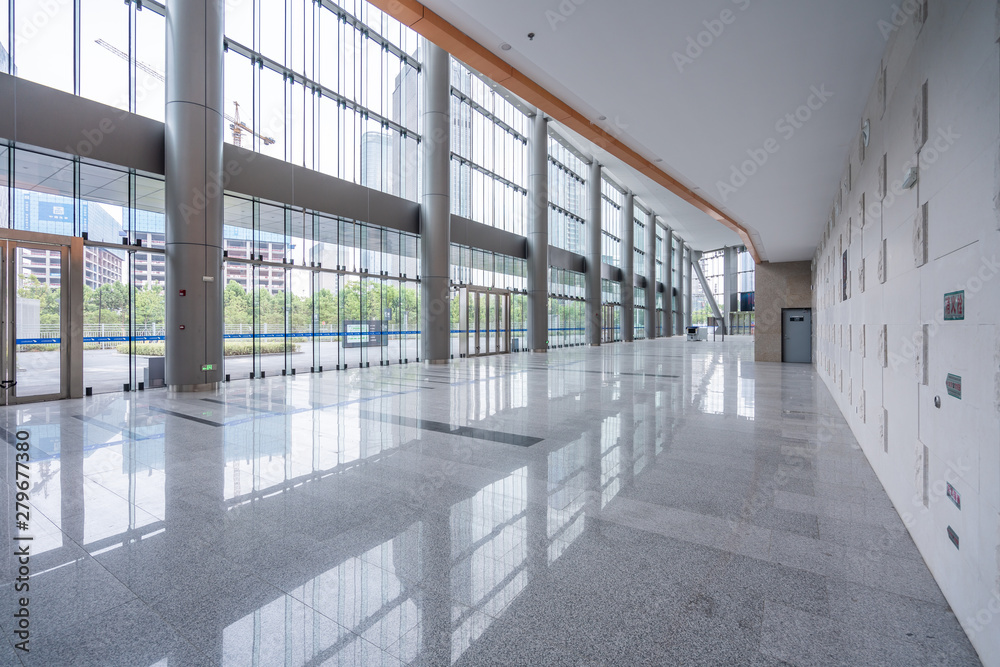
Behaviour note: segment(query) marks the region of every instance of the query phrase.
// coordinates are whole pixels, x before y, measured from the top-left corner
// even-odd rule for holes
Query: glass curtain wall
[[[552,246],[582,255],[585,251],[585,229],[587,186],[587,164],[550,134],[549,141],[549,242]]]
[[[724,300],[724,260],[725,250],[721,249],[716,251],[705,253],[701,256],[700,265],[715,301],[719,306],[720,310],[724,310],[723,306]],[[700,280],[695,279],[692,288],[692,324],[705,325],[710,317],[714,316],[701,284]]]
[[[645,326],[647,314],[645,302],[646,288],[638,287],[633,287],[634,301],[634,330],[633,334],[635,340],[646,339],[646,331]]]
[[[451,168],[452,182],[452,213],[523,236],[526,232],[527,176],[526,172],[528,119],[523,112],[502,96],[493,87],[453,58],[451,62],[452,144]]]
[[[511,351],[526,351],[527,275],[526,260],[460,245],[451,244],[451,281],[453,285],[451,307],[451,348],[454,359],[459,357],[460,320],[458,290],[464,285],[511,291]]]
[[[38,83],[162,121],[164,113],[165,30],[164,7],[162,3],[150,0],[6,0],[0,7],[0,71],[22,77]],[[76,25],[77,15],[79,19],[79,32],[77,38]]]
[[[548,347],[553,348],[582,345],[585,341],[585,274],[549,266],[549,296],[548,300],[549,326]]]
[[[310,0],[226,0],[225,105],[229,129],[226,138],[228,142],[384,192],[415,200],[420,192],[417,148],[419,141],[419,38],[414,32],[366,2],[350,0],[314,2]]]
[[[737,279],[739,295],[739,310],[735,315],[735,321],[733,325],[734,333],[752,335],[754,331],[755,318],[754,309],[755,283],[755,263],[752,256],[744,246],[737,250]]]
[[[83,333],[84,386],[88,394],[154,387],[163,382],[155,361],[152,375],[148,373],[151,359],[163,358],[165,316],[163,255],[149,240],[148,230],[158,230],[162,238],[164,219],[163,180],[127,170],[116,170],[75,159],[56,157],[18,148],[1,147],[0,152],[0,227],[24,231],[84,238]],[[41,341],[58,336],[58,292],[62,284],[61,265],[56,255],[44,250],[25,249],[17,290],[20,298],[39,302],[38,322],[30,327]],[[39,373],[58,372],[58,342],[19,345],[20,360]]]
[[[226,355],[226,373],[231,380],[406,363],[419,359],[418,237],[410,234],[291,207],[226,195],[225,206],[226,287],[224,292]]]
[[[606,179],[602,179],[602,262],[619,268],[621,264],[621,255],[620,251],[623,221],[622,216],[622,208],[624,204],[624,193],[615,185]]]
[[[602,319],[601,323],[602,331],[602,341],[607,342],[617,342],[622,340],[621,331],[621,283],[606,279],[602,279]]]

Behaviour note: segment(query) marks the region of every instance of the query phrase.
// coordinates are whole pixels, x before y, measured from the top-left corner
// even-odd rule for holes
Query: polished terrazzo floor
[[[826,389],[809,366],[753,363],[750,339],[735,337],[725,342],[693,343],[675,339],[460,361],[442,367],[398,366],[231,383],[214,395],[170,395],[161,390],[1,409],[2,436],[9,443],[2,485],[4,581],[0,591],[1,665],[170,667],[192,665],[892,665],[979,664],[971,647]],[[15,543],[17,536],[30,536],[30,654],[16,651]],[[14,528],[16,431],[30,433],[30,525],[27,532]]]

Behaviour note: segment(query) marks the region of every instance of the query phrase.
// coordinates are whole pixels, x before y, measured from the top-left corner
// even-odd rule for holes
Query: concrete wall
[[[755,360],[759,362],[782,362],[782,325],[781,312],[783,308],[813,308],[811,285],[811,264],[807,262],[763,263],[756,266],[755,291]]]
[[[996,0],[930,0],[925,14],[922,2],[900,3],[911,8],[885,29],[889,41],[863,116],[858,121],[859,134],[866,118],[870,124],[870,143],[863,150],[860,136],[853,142],[840,184],[831,184],[831,216],[814,260],[817,366],[918,547],[986,665],[1000,665],[1000,321],[1000,237],[997,210],[1000,134],[1000,63],[998,9]],[[944,320],[945,293],[964,290],[964,320]],[[945,383],[950,373],[961,377],[961,398],[950,396]],[[901,187],[907,170],[919,163],[919,180],[911,190]],[[960,495],[961,507],[947,497],[950,483]],[[846,300],[843,279],[843,255],[847,256]],[[949,537],[949,528],[960,538],[957,547]]]

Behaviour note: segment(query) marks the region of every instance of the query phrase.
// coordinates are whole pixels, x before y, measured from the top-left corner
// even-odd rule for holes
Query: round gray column
[[[528,205],[527,272],[528,302],[527,325],[528,330],[527,345],[532,352],[548,352],[548,239],[549,217],[548,168],[548,120],[540,111],[532,118],[529,139]]]
[[[451,325],[449,276],[450,272],[450,147],[451,143],[450,106],[450,60],[447,52],[425,39],[421,41],[424,54],[422,73],[423,88],[422,189],[420,217],[421,245],[421,295],[421,341],[424,361],[434,364],[447,363],[450,358],[450,331]]]
[[[170,0],[166,5],[165,198],[166,329],[165,382],[171,389],[180,391],[213,390],[223,378],[223,114],[223,0]]]
[[[601,345],[601,311],[602,299],[601,286],[602,264],[602,167],[595,159],[590,166],[588,182],[588,213],[586,225],[586,245],[585,312],[586,342],[592,346]]]
[[[685,312],[684,289],[684,276],[685,272],[684,265],[684,251],[682,239],[678,236],[678,248],[674,260],[678,269],[678,284],[675,286],[677,290],[677,310],[678,314],[675,329],[676,333],[681,336],[685,335]]]
[[[622,296],[622,314],[623,342],[634,342],[634,233],[635,229],[634,214],[634,195],[626,192],[622,214],[623,232],[621,244],[621,255],[620,262],[623,280],[621,284]]]
[[[686,273],[686,279],[684,282],[685,290],[684,294],[685,302],[685,318],[686,326],[691,326],[693,314],[692,309],[693,283],[693,254],[691,249],[688,245],[684,250],[686,257],[684,265]]]
[[[664,328],[664,337],[670,337],[675,333],[676,325],[674,321],[672,296],[674,287],[673,282],[673,263],[672,240],[673,234],[671,229],[665,229],[663,241],[664,261],[664,278],[665,294],[664,305],[666,324]]]
[[[646,278],[647,286],[645,292],[646,319],[645,323],[646,335],[647,340],[656,339],[656,248],[655,244],[656,238],[656,214],[649,216],[645,230],[646,234]]]

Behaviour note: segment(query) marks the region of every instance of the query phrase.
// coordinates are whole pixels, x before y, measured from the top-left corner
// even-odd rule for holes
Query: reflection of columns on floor
[[[656,251],[656,217],[654,213],[648,217],[645,231],[646,262],[645,269],[647,287],[645,293],[645,304],[646,312],[645,331],[647,340],[655,339],[656,335]]]
[[[452,660],[452,620],[451,597],[445,593],[451,592],[451,522],[448,514],[429,510],[423,522],[423,538],[421,542],[421,555],[426,574],[424,586],[418,596],[423,627],[421,653],[422,663],[430,665],[450,665]]]
[[[634,213],[634,194],[628,192],[625,196],[622,217],[622,240],[620,244],[620,264],[622,271],[621,295],[622,311],[621,319],[622,325],[622,342],[634,342],[634,234],[635,230]]]
[[[548,120],[539,110],[531,120],[529,148],[528,203],[529,222],[527,243],[528,321],[528,349],[537,352],[546,352],[548,345],[548,227],[549,223],[548,166]]]
[[[591,345],[600,345],[602,332],[601,309],[602,299],[601,284],[602,268],[602,167],[595,159],[590,166],[588,181],[588,213],[586,223],[586,261],[585,292],[586,342]]]
[[[528,552],[527,568],[529,585],[544,576],[547,568],[549,547],[547,518],[548,498],[548,456],[535,457],[528,466],[527,505],[526,525]]]
[[[170,415],[164,421],[164,476],[167,481],[164,491],[165,534],[162,538],[164,572],[185,572],[193,551],[204,552],[207,544],[218,544],[226,518],[224,428],[193,427]],[[203,630],[207,637],[205,644],[214,648],[205,654],[211,664],[223,663],[223,629],[237,619],[227,616],[232,610],[228,605],[206,605]],[[190,580],[170,582],[167,595],[189,600],[227,595],[228,590],[213,591],[204,587],[206,581],[220,587],[239,577],[239,573],[232,572],[222,578],[204,577],[205,573],[193,573]],[[197,443],[197,457],[192,448],[192,443]],[[196,439],[192,435],[192,429],[199,431]]]
[[[223,380],[223,78],[223,0],[173,0],[166,7],[165,203],[166,327],[165,377],[167,386],[183,390],[208,390]]]
[[[649,466],[656,454],[656,445],[661,432],[657,427],[657,412],[655,406],[655,392],[649,391],[645,397],[642,404],[643,422],[644,430],[643,438],[650,448],[647,452],[650,458],[646,461]]]
[[[431,363],[446,363],[450,357],[451,337],[451,320],[449,278],[450,270],[450,134],[451,130],[450,59],[446,51],[424,39],[421,44],[425,54],[422,73],[424,110],[422,114],[423,126],[422,154],[423,158],[422,191],[420,218],[422,273],[422,302],[421,307],[423,359]]]
[[[632,486],[634,478],[635,444],[639,438],[639,429],[636,420],[635,400],[639,397],[634,393],[623,397],[623,410],[621,414],[621,432],[619,438],[620,478],[622,491]],[[641,380],[636,377],[636,381]]]
[[[528,546],[528,580],[529,584],[538,580],[539,576],[544,576],[548,562],[548,483],[549,475],[548,456],[533,456],[528,466],[527,532]],[[526,423],[540,426],[537,437],[545,437],[550,421],[550,402],[548,398],[550,373],[543,372],[527,386]]]
[[[60,450],[59,459],[61,519],[60,526],[65,536],[79,544],[84,544],[85,536],[84,468],[83,439],[76,433],[71,432],[65,420],[60,420]],[[135,440],[125,437],[126,446],[135,447]],[[134,470],[135,458],[134,451],[129,466]],[[84,424],[84,434],[91,427]],[[130,528],[135,524],[130,521]]]
[[[588,531],[597,526],[596,521],[600,515],[601,510],[602,444],[602,426],[604,419],[593,421],[593,426],[585,431],[582,436],[585,453],[585,459],[583,475],[584,483],[584,530]]]

